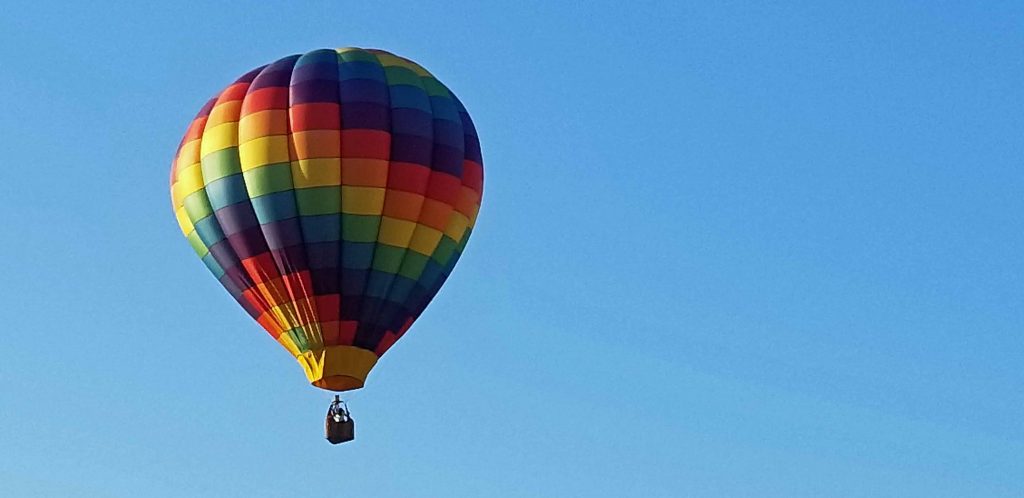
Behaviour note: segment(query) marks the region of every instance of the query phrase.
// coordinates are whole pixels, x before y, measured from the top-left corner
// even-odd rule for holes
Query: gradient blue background
[[[0,495],[14,497],[822,497],[992,497],[1024,495],[1024,57],[1024,2],[813,2],[766,6],[747,2],[479,2],[320,2],[120,3],[98,8],[67,2],[6,4],[0,22],[0,172],[3,344],[0,348]],[[382,47],[420,62],[453,88],[471,111],[482,138],[487,173],[483,209],[467,253],[434,304],[352,398],[359,438],[336,448],[322,441],[322,418],[330,394],[308,387],[299,366],[238,308],[192,253],[173,220],[168,198],[168,168],[179,138],[201,103],[244,71],[287,54],[344,45]]]

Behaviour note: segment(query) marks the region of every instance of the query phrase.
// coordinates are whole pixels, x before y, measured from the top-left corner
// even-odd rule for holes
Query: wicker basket
[[[334,401],[329,408],[327,414],[325,421],[325,437],[332,445],[354,440],[354,421],[344,402],[336,396]]]
[[[333,444],[337,444],[353,440],[354,438],[354,420],[349,417],[339,422],[332,416],[328,416],[325,425],[325,434],[328,441]]]

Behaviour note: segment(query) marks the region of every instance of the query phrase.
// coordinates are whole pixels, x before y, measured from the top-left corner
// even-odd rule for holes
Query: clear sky
[[[1023,2],[756,2],[388,2],[112,2],[101,8],[59,1],[5,3],[0,21],[1,260],[5,342],[0,349],[0,495],[14,497],[740,497],[1006,497],[1024,495],[1024,41]],[[413,329],[378,363],[365,388],[351,397],[359,434],[356,442],[333,448],[321,438],[328,393],[308,386],[299,366],[241,310],[195,257],[172,218],[167,183],[169,165],[184,128],[207,98],[247,70],[288,54],[343,46],[379,47],[419,61],[453,89],[470,110],[482,140],[487,177],[478,227],[451,279]]]

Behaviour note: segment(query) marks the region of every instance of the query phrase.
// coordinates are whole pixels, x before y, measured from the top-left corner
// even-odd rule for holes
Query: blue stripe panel
[[[370,268],[372,261],[376,244],[375,242],[359,243],[361,242],[346,242],[342,241],[342,268],[351,269],[364,270]]]
[[[404,108],[417,109],[427,113],[431,113],[431,100],[423,89],[419,87],[408,85],[394,85],[390,87],[391,108]]]
[[[218,242],[224,239],[224,235],[215,216],[211,215],[196,222],[194,225],[196,232],[200,238],[207,247],[211,247]]]
[[[341,214],[328,214],[326,215],[302,216],[300,219],[304,241],[308,244],[313,243],[337,241],[341,238]]]
[[[386,81],[385,73],[382,67],[378,64],[367,61],[353,61],[349,62],[342,62],[338,67],[339,80],[353,80],[362,79],[376,81],[382,83]],[[348,85],[353,82],[347,82]]]
[[[261,224],[265,224],[298,216],[296,205],[295,195],[293,190],[289,190],[256,197],[252,199],[252,205],[258,220]]]
[[[205,188],[207,195],[214,210],[218,210],[230,205],[235,204],[244,200],[248,199],[248,193],[246,189],[244,179],[241,173],[218,179],[206,185]]]
[[[223,276],[225,272],[221,265],[217,262],[212,253],[207,253],[202,259],[203,262],[218,280],[222,276]]]

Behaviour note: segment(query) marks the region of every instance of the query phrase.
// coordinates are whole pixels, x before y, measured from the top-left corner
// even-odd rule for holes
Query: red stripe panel
[[[254,91],[248,94],[243,102],[241,109],[241,115],[272,109],[284,109],[288,107],[288,88],[284,87],[266,87]]]
[[[399,162],[391,162],[389,166],[387,188],[393,190],[399,190],[407,192],[417,193],[422,195],[426,193],[431,170],[425,166],[413,163]]]
[[[446,173],[436,171],[431,175],[426,195],[427,197],[454,206],[457,202],[462,185],[461,179]]]
[[[292,130],[297,132],[311,130],[336,130],[341,128],[340,105],[333,103],[311,103],[309,104],[301,104],[293,106],[289,109]]]
[[[468,160],[463,160],[463,183],[468,187],[472,189],[478,193],[482,193],[483,183],[483,169],[482,165],[474,161]]]
[[[390,133],[377,130],[351,129],[353,130],[343,130],[341,133],[342,144],[341,151],[341,158],[362,158],[388,160],[390,155],[391,137]]]

